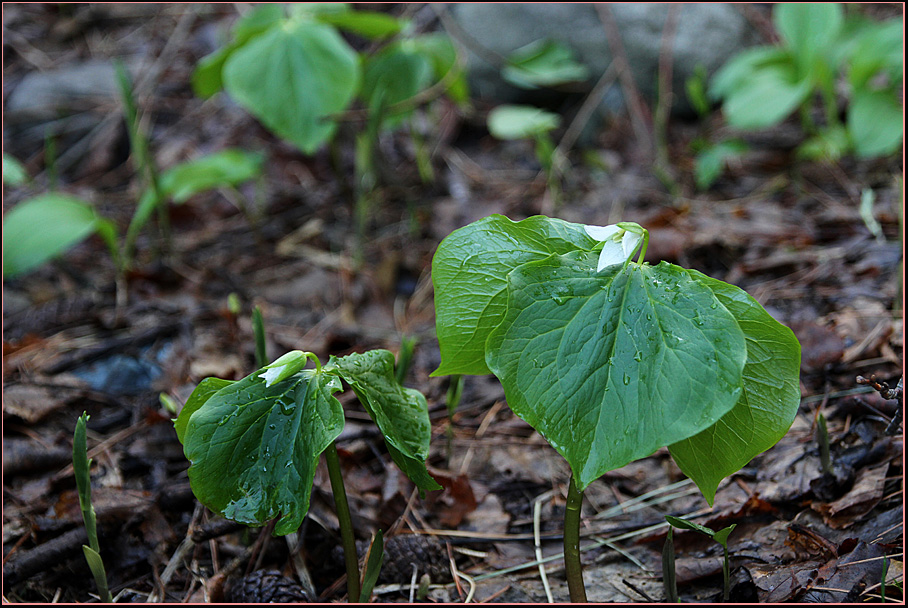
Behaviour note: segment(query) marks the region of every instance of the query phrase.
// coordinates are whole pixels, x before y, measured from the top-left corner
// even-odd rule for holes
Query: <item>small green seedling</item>
[[[766,46],[747,50],[734,57],[715,74],[709,91],[712,98],[723,102],[723,113],[731,126],[743,129],[758,129],[776,125],[798,110],[809,138],[800,149],[801,156],[836,158],[851,150],[861,159],[889,155],[900,149],[903,133],[903,112],[899,94],[902,87],[903,53],[903,26],[901,18],[880,23],[859,16],[847,17],[840,3],[780,3],[773,8],[773,22],[781,37],[781,46]],[[817,93],[822,98],[826,124],[818,128],[810,112]],[[844,126],[839,118],[837,85],[840,81],[844,85],[848,102]]]
[[[383,561],[383,538],[382,531],[378,530],[374,537],[367,554],[365,566],[363,572],[363,578],[359,600],[360,603],[366,603],[370,601],[371,595],[379,576]]]
[[[705,190],[712,186],[722,173],[728,161],[739,157],[749,149],[746,143],[738,139],[730,139],[713,144],[706,143],[696,154],[694,175],[697,188],[701,190]]]
[[[174,425],[190,464],[189,475],[191,486],[197,498],[208,508],[238,522],[258,527],[277,517],[274,533],[281,536],[298,530],[307,512],[318,456],[325,454],[345,551],[349,598],[354,601],[360,598],[360,580],[352,526],[335,441],[344,426],[344,409],[334,394],[342,389],[342,380],[350,386],[381,431],[392,459],[421,491],[441,489],[425,468],[431,432],[426,398],[416,390],[404,388],[397,382],[393,355],[384,349],[331,358],[324,366],[312,352],[292,351],[237,382],[210,377],[202,380],[190,396]],[[309,360],[315,364],[315,369],[304,368]]]
[[[819,447],[821,466],[821,470],[824,475],[832,475],[832,469],[829,436],[825,416],[819,412],[816,421],[816,438]]]
[[[83,545],[83,552],[96,583],[101,601],[105,603],[111,603],[111,596],[108,587],[106,571],[101,557],[97,533],[96,516],[91,500],[91,488],[90,471],[91,459],[87,459],[86,430],[86,423],[90,417],[84,411],[76,424],[73,443],[73,468],[77,486],[82,516],[89,542],[89,546]]]
[[[667,522],[672,526],[679,529],[693,530],[705,535],[712,539],[721,545],[723,549],[723,601],[728,601],[730,590],[730,575],[728,549],[728,537],[737,524],[733,524],[718,531],[714,531],[707,527],[679,518],[671,516],[665,516]]]
[[[438,247],[432,266],[441,366],[432,375],[494,373],[502,383],[511,411],[537,429],[567,461],[572,471],[565,520],[565,561],[572,602],[585,600],[579,557],[579,527],[582,492],[598,477],[666,446],[681,470],[694,480],[710,505],[720,481],[775,444],[788,430],[799,407],[800,346],[791,330],[777,322],[745,291],[697,272],[664,262],[652,267],[643,261],[650,233],[633,221],[604,227],[588,226],[540,216],[516,222],[495,214],[451,233]]]
[[[558,128],[561,119],[559,115],[532,106],[520,105],[503,105],[495,108],[489,113],[487,121],[489,131],[495,138],[503,140],[513,140],[532,139],[535,143],[535,154],[546,176],[548,189],[557,205],[560,200],[560,182],[564,161],[560,156],[549,134],[553,130]]]

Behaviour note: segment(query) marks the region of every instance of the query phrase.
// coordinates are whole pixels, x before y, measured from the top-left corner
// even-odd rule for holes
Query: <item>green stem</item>
[[[586,603],[587,599],[583,581],[579,544],[580,532],[580,521],[583,492],[578,489],[572,474],[569,485],[564,524],[564,560],[571,603]]]
[[[352,521],[344,487],[336,445],[333,441],[324,452],[327,466],[339,524],[344,554],[347,577],[348,601],[355,602],[360,599],[360,585],[357,554],[353,532]]]
[[[252,321],[255,343],[255,350],[256,364],[258,368],[262,368],[267,364],[266,347],[266,341],[263,317],[259,306],[255,306],[252,313]]]
[[[723,578],[724,582],[723,591],[723,602],[729,602],[730,586],[729,560],[727,543],[723,547],[724,554],[723,565]]]

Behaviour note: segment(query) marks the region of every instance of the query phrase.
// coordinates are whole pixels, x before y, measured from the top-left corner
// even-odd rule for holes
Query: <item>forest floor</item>
[[[464,113],[441,99],[433,105],[440,128],[431,132],[435,180],[421,182],[408,134],[382,138],[382,175],[363,242],[355,236],[351,140],[342,129],[336,164],[325,150],[309,158],[278,139],[222,94],[208,102],[193,96],[189,78],[214,24],[234,19],[233,5],[4,5],[4,10],[4,99],[27,72],[62,68],[76,61],[124,56],[139,75],[138,95],[159,167],[228,147],[267,151],[266,178],[241,188],[255,215],[251,222],[222,194],[201,195],[170,209],[171,250],[165,253],[154,224],[138,240],[139,259],[118,294],[115,267],[96,236],[32,273],[3,283],[3,598],[11,602],[87,602],[97,593],[80,546],[86,542],[71,464],[74,421],[86,410],[94,501],[111,590],[120,602],[230,600],[242,586],[265,594],[245,574],[273,569],[293,580],[285,590],[310,577],[312,599],[340,601],[346,592],[327,470],[317,471],[310,513],[294,544],[263,529],[228,524],[199,505],[189,488],[186,459],[160,392],[182,403],[205,376],[239,379],[254,370],[253,306],[263,311],[270,360],[294,348],[327,357],[383,347],[397,354],[404,337],[418,340],[406,384],[427,396],[433,428],[429,469],[445,488],[420,500],[409,480],[394,467],[379,434],[352,393],[341,398],[348,419],[338,444],[358,539],[394,527],[399,564],[386,564],[374,601],[407,602],[418,581],[405,557],[416,553],[433,574],[426,601],[546,602],[534,541],[534,511],[548,584],[555,601],[567,601],[561,534],[569,467],[538,433],[510,411],[495,377],[467,376],[459,407],[450,422],[444,405],[449,379],[428,376],[439,365],[430,270],[436,245],[452,230],[496,212],[516,220],[540,213],[594,226],[633,220],[651,231],[647,262],[666,260],[739,286],[796,333],[802,347],[800,412],[782,441],[721,484],[712,509],[664,450],[603,476],[585,491],[581,544],[590,601],[661,601],[665,514],[686,517],[714,529],[737,524],[729,540],[733,601],[880,601],[882,579],[887,599],[901,599],[903,548],[903,438],[895,402],[857,379],[859,375],[896,386],[903,366],[901,158],[825,163],[796,160],[793,150],[803,136],[796,121],[745,136],[751,146],[706,193],[693,187],[691,141],[723,130],[719,111],[700,122],[671,121],[667,132],[672,188],[655,177],[628,119],[612,120],[585,154],[573,153],[561,205],[552,203],[529,142],[498,143],[485,130],[485,106]],[[110,118],[78,141],[58,144],[61,189],[92,201],[122,228],[128,224],[140,189],[115,97],[84,109]],[[678,587],[683,602],[711,601],[722,595],[722,548],[694,532],[674,532]],[[3,212],[50,184],[43,135],[4,133],[4,149],[23,161],[35,181],[4,192]],[[823,474],[816,422],[821,412],[827,422],[832,471]],[[881,229],[875,237],[859,210],[865,189],[875,192],[872,214]],[[231,293],[241,302],[238,315],[227,307]]]

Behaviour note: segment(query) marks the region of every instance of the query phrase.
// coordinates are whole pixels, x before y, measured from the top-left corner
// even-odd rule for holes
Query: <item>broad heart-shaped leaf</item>
[[[325,370],[329,372],[334,364],[339,374],[350,386],[381,431],[393,460],[404,473],[423,491],[441,489],[440,485],[429,475],[425,465],[431,437],[431,427],[426,399],[419,391],[402,387],[396,380],[394,355],[386,350],[374,350],[361,354],[356,353],[340,358],[332,358]]]
[[[343,111],[352,100],[360,81],[360,69],[358,55],[340,36],[334,27],[300,18],[269,29],[232,53],[224,64],[223,77],[226,90],[234,99],[278,135],[290,141],[310,155],[332,137],[337,126],[328,116]]]
[[[700,433],[668,446],[673,458],[683,472],[695,482],[711,506],[720,481],[744,467],[752,458],[776,444],[789,429],[797,413],[800,401],[799,379],[800,359],[800,346],[792,331],[772,318],[758,302],[741,289],[692,270],[686,270],[692,278],[713,291],[718,300],[735,318],[746,339],[747,357],[743,372],[743,391],[736,405],[715,424]]]
[[[257,6],[235,24],[232,32],[233,40],[228,44],[209,55],[201,59],[192,76],[192,85],[194,93],[199,97],[206,98],[213,96],[223,88],[222,72],[224,64],[229,56],[253,37],[262,33],[281,20],[285,11],[280,4],[270,3]]]
[[[521,265],[508,275],[507,312],[501,324],[488,336],[486,361],[503,385],[510,408],[543,435],[568,462],[581,491],[601,475],[708,428],[735,405],[741,393],[741,375],[746,355],[745,338],[735,319],[706,286],[692,278],[684,269],[664,262],[654,267],[632,263],[596,272],[597,256],[589,252],[575,252]]]
[[[193,492],[204,505],[230,519],[252,525],[261,525],[280,515],[274,534],[285,535],[298,529],[307,511],[318,457],[340,433],[344,425],[343,407],[332,394],[342,389],[340,379],[335,376],[313,370],[303,370],[293,377],[266,387],[259,371],[223,387],[212,395],[190,415],[183,436],[184,453],[191,463],[189,476]]]
[[[20,203],[4,216],[2,230],[3,276],[8,277],[32,270],[98,231],[109,221],[99,216],[88,202],[66,194],[50,192],[36,196]]]
[[[492,215],[454,231],[443,240],[432,260],[432,277],[434,288],[437,332],[441,354],[441,366],[430,375],[467,374],[481,375],[491,373],[485,362],[485,345],[489,332],[499,324],[507,306],[507,276],[510,271],[524,263],[545,258],[554,253],[593,249],[598,244],[586,234],[582,225],[538,215],[515,223],[503,215]]]
[[[587,80],[589,73],[588,68],[575,60],[572,50],[560,42],[550,39],[544,39],[533,42],[513,52],[508,58],[508,63],[502,69],[502,75],[505,80],[518,87],[528,89],[535,89],[541,86],[553,86]]]

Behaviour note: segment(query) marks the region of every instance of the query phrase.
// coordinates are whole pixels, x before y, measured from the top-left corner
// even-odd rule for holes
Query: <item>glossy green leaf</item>
[[[24,167],[20,162],[10,155],[4,152],[2,155],[2,180],[4,184],[16,186],[25,183],[28,179],[28,175]]]
[[[861,90],[856,93],[848,110],[846,122],[849,135],[858,157],[867,158],[892,154],[898,150],[902,142],[904,125],[903,108],[893,93],[886,91]]]
[[[429,474],[425,465],[431,437],[431,427],[426,399],[419,391],[402,387],[396,380],[394,355],[386,350],[373,350],[362,354],[356,353],[340,358],[333,358],[325,370],[330,371],[332,364],[336,366],[338,373],[351,387],[366,410],[380,429],[393,460],[404,473],[422,490],[434,490],[442,488]]]
[[[502,68],[502,75],[505,80],[518,87],[531,89],[587,80],[589,73],[588,68],[575,60],[572,50],[567,46],[557,41],[548,39],[536,41],[513,52],[508,58],[507,64]]]
[[[46,193],[21,202],[5,215],[2,229],[3,273],[6,278],[32,270],[75,245],[97,231],[103,220],[88,202],[62,193]]]
[[[89,546],[83,545],[82,547],[84,556],[92,574],[97,586],[100,598],[102,603],[111,603],[112,601],[108,586],[106,571],[101,557],[99,553]]]
[[[730,125],[742,129],[753,129],[770,127],[784,120],[807,99],[812,90],[811,81],[805,78],[799,80],[793,65],[775,64],[763,67],[726,97],[723,109],[726,118]]]
[[[743,391],[735,407],[712,426],[697,434],[668,446],[673,458],[683,472],[695,482],[709,503],[713,502],[716,490],[721,480],[744,467],[752,458],[776,444],[785,434],[793,422],[800,403],[799,375],[800,367],[800,346],[792,331],[772,318],[757,301],[741,289],[692,270],[687,270],[692,278],[712,291],[723,307],[733,315],[746,340],[747,359],[743,371]]]
[[[795,60],[799,67],[799,75],[806,78],[814,68],[814,62],[823,57],[829,47],[835,42],[844,22],[844,16],[841,3],[781,3],[774,6],[773,13],[773,21],[782,38],[793,53]]]
[[[235,24],[232,34],[232,41],[227,45],[200,60],[192,76],[192,85],[194,93],[199,97],[206,98],[213,96],[223,88],[222,72],[224,64],[231,54],[251,39],[281,21],[284,11],[280,4],[272,3],[257,6]]]
[[[252,525],[261,525],[280,515],[274,534],[282,535],[298,530],[307,511],[318,457],[340,433],[344,425],[343,407],[332,394],[342,389],[340,380],[335,376],[308,369],[267,388],[260,369],[243,379],[225,386],[209,397],[189,416],[183,436],[184,452],[190,463],[189,476],[193,492],[204,505],[230,519]]]
[[[185,431],[191,415],[203,405],[216,393],[221,389],[233,383],[231,380],[226,380],[214,377],[210,377],[202,380],[196,387],[190,395],[180,412],[174,424],[178,439],[182,444],[184,441]]]
[[[237,50],[226,60],[223,70],[224,85],[228,93],[267,127],[310,155],[332,137],[337,127],[330,115],[343,111],[352,100],[360,82],[359,57],[331,26],[307,20],[289,21],[280,27],[272,27]]]
[[[727,544],[728,538],[731,533],[735,528],[737,524],[733,524],[729,526],[718,531],[713,535],[713,539],[722,546],[727,549]]]
[[[560,123],[560,116],[533,106],[513,105],[501,105],[492,110],[488,116],[488,127],[491,134],[498,139],[507,140],[512,140],[528,138],[544,134],[558,127]]]
[[[402,30],[406,22],[385,13],[370,11],[356,11],[325,12],[318,14],[317,18],[319,22],[326,23],[370,39],[382,39],[396,35]]]
[[[701,533],[713,539],[715,533],[713,530],[703,525],[680,518],[666,515],[665,518],[668,523],[675,528],[696,531]]]
[[[510,408],[537,430],[566,458],[581,491],[604,473],[650,454],[660,447],[688,438],[713,425],[735,405],[741,394],[742,371],[747,353],[744,336],[735,319],[710,290],[683,269],[672,264],[611,266],[597,274],[597,254],[578,251],[523,264],[507,274],[507,310],[501,323],[490,333],[486,347],[486,363],[502,383]]]
[[[586,234],[582,225],[538,215],[516,223],[501,215],[492,215],[453,232],[441,242],[432,262],[432,278],[434,286],[437,332],[441,354],[441,365],[431,376],[454,374],[491,374],[485,360],[485,345],[489,332],[500,323],[507,305],[507,274],[525,262],[543,259],[554,253],[565,253],[576,250],[591,250],[598,244]]]

